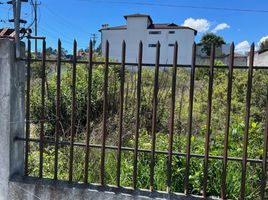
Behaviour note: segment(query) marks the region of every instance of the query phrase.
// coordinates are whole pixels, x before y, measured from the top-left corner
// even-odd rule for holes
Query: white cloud
[[[244,54],[250,50],[250,43],[247,41],[243,41],[239,43],[238,43],[235,48],[235,52],[239,53]]]
[[[226,23],[220,23],[222,24],[218,24],[212,31],[214,33],[215,33],[222,30],[227,29],[231,28],[229,27],[231,26]]]
[[[192,28],[202,33],[208,31],[210,27],[210,22],[208,20],[204,19],[197,19],[189,18],[184,21],[183,26],[187,26]]]
[[[258,44],[260,47],[260,44],[266,40],[268,40],[268,35],[263,37],[259,40]]]

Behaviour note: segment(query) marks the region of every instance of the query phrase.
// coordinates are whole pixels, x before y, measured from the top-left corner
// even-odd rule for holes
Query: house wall
[[[121,59],[121,55],[122,41],[125,40],[126,40],[126,30],[115,30],[111,31],[109,30],[104,30],[106,31],[102,31],[102,53],[103,57],[105,54],[105,50],[106,42],[108,39],[110,48],[109,55],[110,53],[110,58],[119,59],[117,60]]]
[[[160,60],[160,64],[172,64],[173,60],[173,51],[174,47],[167,46],[170,44],[174,44],[176,40],[179,46],[178,59],[178,64],[191,64],[192,45],[194,41],[194,31],[189,29],[146,29],[149,22],[147,17],[139,17],[135,18],[127,18],[127,30],[102,30],[102,55],[105,56],[105,41],[108,40],[110,44],[110,57],[116,60],[121,61],[121,51],[122,41],[125,40],[126,42],[126,62],[136,63],[138,59],[138,52],[139,42],[142,41],[143,43],[143,62],[148,63],[155,63],[156,47],[149,47],[148,44],[155,44],[159,41],[161,45]],[[161,34],[149,34],[150,31],[161,31]],[[169,31],[175,31],[175,34],[169,34]]]
[[[154,47],[149,47],[149,44],[155,44],[159,41],[161,45],[160,58],[160,63],[165,64],[172,64],[173,62],[173,55],[174,47],[170,46],[168,45],[170,44],[174,44],[177,40],[178,44],[178,61],[176,61],[180,64],[191,64],[192,51],[192,47],[194,40],[194,33],[192,30],[188,29],[153,29],[154,32],[155,31],[161,31],[161,34],[157,35],[150,35],[148,32],[153,30],[147,29],[147,43],[145,47],[145,62],[154,63],[155,61],[156,48]],[[175,34],[170,34],[169,31],[175,31]]]

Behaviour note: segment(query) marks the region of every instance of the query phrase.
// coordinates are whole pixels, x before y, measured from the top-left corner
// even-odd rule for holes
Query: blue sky
[[[56,47],[57,38],[61,38],[63,45],[66,49],[71,50],[72,39],[77,38],[79,48],[85,48],[90,38],[91,34],[98,33],[98,43],[101,35],[98,31],[102,24],[107,24],[114,26],[125,24],[124,15],[136,13],[144,13],[150,15],[155,23],[169,23],[173,22],[180,25],[186,25],[195,27],[201,31],[196,37],[196,41],[198,42],[203,33],[213,31],[218,28],[217,34],[223,36],[227,43],[234,41],[239,50],[243,51],[247,49],[250,43],[255,42],[257,45],[261,38],[268,36],[268,0],[227,0],[223,1],[217,0],[124,0],[120,1],[110,0],[42,0],[38,10],[39,22],[39,35],[47,37],[48,46]],[[260,10],[263,12],[245,12],[221,10],[198,9],[177,7],[182,5],[191,6],[212,7],[251,10]],[[0,19],[5,20],[12,17],[12,12],[9,5],[0,5]],[[30,23],[32,20],[32,9],[29,3],[24,3],[23,7],[22,18],[27,19]],[[12,24],[0,22],[0,26],[12,26]],[[155,5],[138,5],[137,3],[146,3]]]

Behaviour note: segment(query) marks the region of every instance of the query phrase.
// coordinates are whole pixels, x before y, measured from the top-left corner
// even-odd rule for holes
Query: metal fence
[[[178,65],[177,61],[178,55],[178,43],[174,44],[173,64],[169,65],[159,63],[160,57],[160,43],[158,42],[156,48],[156,58],[155,63],[143,63],[143,44],[139,43],[138,58],[138,63],[126,63],[126,42],[122,43],[122,58],[121,62],[109,62],[109,44],[107,40],[105,47],[105,62],[97,62],[93,61],[92,41],[90,43],[88,61],[79,61],[77,58],[77,44],[74,40],[73,47],[73,58],[69,60],[63,60],[61,57],[61,42],[58,40],[58,56],[56,60],[50,60],[46,59],[46,43],[43,39],[43,46],[42,59],[31,58],[31,41],[28,37],[28,47],[27,68],[26,112],[26,134],[25,138],[16,138],[25,142],[25,175],[28,176],[29,156],[29,142],[39,143],[40,158],[39,169],[39,178],[43,178],[43,164],[44,144],[55,145],[54,172],[54,179],[58,180],[58,157],[59,145],[66,145],[70,146],[69,181],[73,182],[74,147],[78,146],[84,148],[86,153],[84,165],[84,183],[88,184],[89,158],[90,148],[96,148],[101,149],[100,181],[101,185],[105,185],[105,151],[109,149],[117,152],[117,186],[120,187],[120,177],[121,155],[122,151],[127,151],[134,152],[133,175],[133,188],[137,189],[137,173],[138,153],[141,152],[151,154],[150,167],[150,190],[153,191],[155,166],[155,158],[157,154],[168,155],[167,176],[167,191],[170,192],[172,172],[172,156],[177,156],[186,157],[186,168],[184,178],[184,193],[188,194],[190,163],[191,158],[200,158],[204,160],[203,177],[203,197],[207,197],[208,168],[208,163],[210,159],[222,160],[223,164],[222,170],[221,191],[221,196],[224,200],[226,196],[226,181],[228,161],[233,161],[242,162],[241,175],[241,186],[240,199],[244,199],[246,182],[247,163],[258,163],[262,165],[262,179],[260,185],[260,197],[264,199],[267,177],[267,156],[268,134],[268,103],[266,110],[266,130],[264,136],[264,140],[263,155],[262,159],[248,159],[248,151],[249,126],[253,73],[254,69],[268,69],[268,67],[260,67],[254,66],[254,43],[251,47],[249,57],[250,57],[249,66],[234,66],[234,44],[231,45],[230,52],[230,62],[229,66],[219,66],[228,70],[228,90],[227,94],[224,145],[224,152],[223,156],[213,156],[209,155],[213,84],[214,74],[214,69],[219,67],[214,65],[215,57],[215,46],[211,46],[210,65],[207,66],[196,65],[195,61],[196,53],[196,44],[193,44],[192,53],[192,65]],[[246,101],[245,126],[243,142],[243,153],[242,157],[228,157],[228,143],[232,95],[233,69],[248,69],[248,79]],[[209,68],[209,83],[207,103],[207,116],[205,140],[205,151],[204,155],[195,154],[191,153],[191,142],[193,119],[193,107],[194,95],[195,73],[196,68]],[[177,67],[190,68],[190,82],[189,105],[187,139],[187,146],[186,153],[172,151],[174,128],[175,94]],[[168,151],[162,151],[156,150],[156,138],[157,112],[159,81],[159,68],[162,66],[172,67],[172,86],[170,111],[169,144]],[[154,79],[152,121],[152,146],[151,150],[139,149],[138,147],[140,123],[142,72],[143,66],[154,66],[155,74]],[[135,134],[135,141],[134,148],[123,147],[122,143],[124,112],[124,94],[125,72],[127,65],[137,66],[138,72],[136,95]],[[118,146],[106,146],[108,99],[108,94],[107,96],[109,65],[121,65],[120,82],[119,131],[118,142]],[[105,66],[103,93],[102,139],[102,145],[90,144],[91,103],[92,75],[92,69],[96,64],[101,64]],[[75,123],[77,115],[76,106],[76,74],[77,64],[84,64],[88,65],[88,72],[87,117],[86,143],[75,143],[75,137],[76,128]],[[61,67],[62,63],[72,63],[72,104],[70,141],[59,141],[61,113]],[[46,63],[56,63],[57,67],[56,96],[56,123],[54,140],[47,140],[44,138],[45,126],[45,77]],[[35,139],[30,138],[30,116],[31,62],[41,62],[42,66],[41,75],[42,79],[41,86],[41,102],[40,139]]]

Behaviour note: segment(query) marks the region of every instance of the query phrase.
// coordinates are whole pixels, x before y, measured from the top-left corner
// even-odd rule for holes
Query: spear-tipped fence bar
[[[39,178],[43,178],[43,154],[45,145],[55,145],[54,175],[54,179],[58,180],[58,160],[59,148],[65,146],[70,146],[69,169],[69,181],[73,182],[74,147],[80,147],[85,149],[84,178],[84,183],[88,184],[89,170],[89,159],[90,149],[96,148],[101,150],[100,181],[101,185],[105,184],[105,149],[117,151],[116,184],[120,188],[120,176],[122,151],[134,152],[133,167],[133,188],[136,189],[138,181],[138,161],[139,153],[146,153],[151,155],[149,184],[151,192],[154,188],[154,178],[155,158],[156,154],[167,155],[167,191],[172,192],[172,156],[186,157],[186,166],[184,180],[184,190],[185,194],[189,194],[189,177],[191,168],[190,163],[191,158],[198,158],[204,160],[203,195],[205,199],[208,195],[208,181],[209,159],[222,160],[223,164],[221,183],[221,198],[226,200],[226,195],[227,181],[226,183],[228,161],[242,162],[241,187],[240,199],[245,199],[245,193],[247,163],[256,163],[262,165],[262,178],[260,184],[260,198],[264,199],[267,180],[267,159],[268,137],[268,99],[266,109],[266,128],[264,134],[264,138],[263,155],[262,159],[256,159],[248,158],[247,151],[249,136],[249,123],[253,74],[253,70],[264,69],[268,69],[268,67],[260,67],[254,66],[254,44],[251,46],[249,66],[234,66],[234,43],[230,48],[230,61],[229,66],[215,66],[215,46],[211,46],[210,66],[196,65],[196,44],[193,44],[192,51],[192,61],[191,65],[180,65],[177,63],[178,57],[178,46],[177,41],[174,45],[173,60],[173,64],[160,64],[160,43],[158,42],[156,47],[155,64],[143,63],[143,45],[140,41],[138,52],[138,63],[126,63],[127,54],[125,41],[122,44],[122,58],[121,62],[109,62],[109,42],[107,41],[105,47],[105,62],[99,62],[93,61],[92,41],[89,47],[88,61],[83,61],[77,60],[77,44],[74,40],[73,51],[73,58],[70,60],[63,60],[61,52],[61,43],[59,39],[58,44],[58,55],[56,60],[52,60],[46,59],[46,43],[43,39],[43,46],[42,59],[31,59],[31,38],[28,38],[28,45],[27,69],[26,94],[26,133],[25,138],[16,138],[17,140],[25,142],[25,175],[29,176],[29,142],[39,143],[40,158],[39,167]],[[228,156],[228,140],[229,136],[232,93],[233,73],[234,69],[248,69],[248,78],[246,102],[245,125],[243,144],[243,154],[241,158]],[[226,111],[226,120],[224,136],[224,143],[223,156],[213,156],[209,154],[213,88],[214,70],[218,68],[228,69],[228,77]],[[193,119],[193,112],[195,73],[196,68],[209,68],[209,74],[206,133],[205,138],[204,155],[191,153],[191,143]],[[186,153],[172,151],[173,143],[175,106],[176,98],[176,76],[178,67],[186,68],[190,68],[190,77],[188,123]],[[169,140],[168,151],[160,151],[156,149],[157,117],[157,110],[159,83],[159,67],[172,67],[172,74],[171,97],[169,125]],[[141,97],[142,75],[142,66],[154,66],[155,70],[152,112],[152,143],[151,150],[138,148],[140,125]],[[125,74],[127,65],[137,66],[138,71],[136,95],[136,105],[134,143],[134,148],[122,146],[122,140],[124,133],[124,98]],[[106,146],[108,110],[108,84],[109,67],[113,65],[121,65],[120,78],[120,94],[118,146]],[[92,96],[91,92],[92,88],[92,71],[95,65],[104,65],[103,96],[102,135],[102,144],[90,144],[90,136],[91,130],[90,126],[92,114],[91,107]],[[77,64],[86,64],[88,67],[88,77],[86,123],[86,139],[85,144],[74,142],[76,131],[76,69]],[[61,134],[60,122],[61,118],[61,67],[62,63],[72,63],[72,104],[70,137],[70,141],[60,141],[59,138]],[[56,81],[56,100],[55,131],[54,140],[49,140],[45,138],[45,128],[44,124],[48,121],[45,114],[45,101],[46,63],[56,63],[57,74]],[[37,140],[30,137],[30,123],[33,122],[30,118],[31,62],[41,62],[41,119],[39,120],[40,128],[40,136]]]
[[[178,46],[177,41],[174,46],[173,60],[173,64],[172,83],[171,99],[170,112],[170,122],[169,127],[169,152],[168,157],[167,176],[167,192],[170,192],[171,187],[172,163],[172,155],[173,141],[174,127],[174,123],[175,105],[176,87],[177,69],[176,65],[177,67],[178,51]]]
[[[155,75],[154,82],[153,101],[152,120],[152,143],[151,154],[150,173],[150,190],[153,191],[154,185],[154,177],[155,159],[155,155],[156,141],[157,123],[157,108],[158,100],[159,82],[159,71],[160,53],[160,42],[158,42],[156,48]]]
[[[58,45],[57,68],[57,80],[56,99],[56,116],[55,135],[55,151],[54,170],[54,179],[57,180],[58,178],[58,158],[59,142],[60,130],[60,126],[61,112],[60,114],[61,100],[61,42],[62,41],[58,40]]]
[[[125,41],[123,41],[122,46],[122,62],[120,74],[120,102],[119,121],[119,129],[118,142],[117,161],[117,184],[118,188],[120,186],[120,182],[121,160],[121,155],[122,149],[121,151],[122,144],[123,126],[123,122],[124,124],[123,118],[124,98],[124,90],[125,72],[125,65],[126,49],[126,45]]]
[[[71,134],[70,143],[70,152],[69,171],[69,181],[71,182],[73,179],[73,168],[74,150],[74,140],[76,132],[76,69],[77,61],[76,63],[77,57],[77,43],[75,39],[73,46],[73,59],[72,78],[72,103],[71,122],[71,129],[70,136]]]
[[[85,163],[85,173],[84,182],[87,183],[88,183],[88,179],[89,161],[89,153],[90,135],[90,131],[91,113],[92,115],[91,108],[91,98],[92,80],[92,70],[93,66],[92,62],[93,56],[93,43],[94,42],[90,41],[89,50],[88,67],[88,89],[87,106],[87,114],[86,131],[86,146]]]
[[[140,113],[141,95],[141,90],[142,72],[142,64],[143,48],[143,44],[140,40],[139,46],[138,59],[138,69],[137,88],[137,95],[136,99],[137,99],[136,111],[136,115],[135,132],[135,136],[134,151],[134,155],[133,174],[133,188],[135,188],[136,190],[137,184],[137,171],[138,153],[138,146],[139,138],[140,120]]]
[[[106,41],[105,54],[105,60],[104,75],[103,94],[103,112],[102,131],[102,142],[101,155],[100,178],[101,185],[104,185],[105,173],[105,153],[106,147],[105,149],[106,143],[107,127],[107,123],[108,105],[108,81],[109,63],[109,43],[110,42]]]
[[[186,147],[186,167],[184,181],[184,193],[187,194],[188,194],[189,173],[190,167],[190,157],[191,145],[192,127],[193,110],[194,86],[195,74],[196,50],[196,45],[194,42],[192,49],[192,61],[190,83],[189,99],[188,124],[187,142]]]
[[[246,180],[247,160],[247,154],[248,154],[247,150],[248,146],[249,130],[250,110],[251,104],[252,84],[253,75],[254,55],[254,44],[251,45],[250,53],[250,57],[248,75],[247,91],[246,100],[246,105],[245,124],[244,137],[243,146],[242,165],[241,185],[240,194],[240,199],[244,199],[245,195]]]
[[[208,95],[207,110],[207,119],[206,126],[205,145],[205,150],[204,165],[204,169],[203,191],[203,197],[206,198],[207,196],[207,187],[208,175],[208,171],[209,163],[208,165],[209,159],[209,146],[211,131],[211,123],[212,105],[212,101],[213,87],[214,71],[215,53],[215,45],[212,45],[211,48],[210,62],[209,75]]]
[[[222,177],[221,184],[221,198],[224,199],[226,198],[226,179],[227,171],[228,145],[229,136],[230,124],[230,120],[231,104],[232,90],[233,74],[234,56],[234,44],[233,42],[230,48],[230,55],[228,77],[227,99],[226,110],[226,124],[225,128],[224,145],[223,165]]]
[[[40,140],[42,141],[44,138],[44,128],[45,110],[45,88],[46,70],[46,42],[47,41],[43,40],[42,49],[42,57],[41,76],[41,111],[40,134]],[[40,154],[39,157],[40,162],[39,163],[39,178],[42,178],[43,176],[43,162],[44,146],[42,142],[39,145]]]

